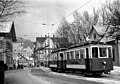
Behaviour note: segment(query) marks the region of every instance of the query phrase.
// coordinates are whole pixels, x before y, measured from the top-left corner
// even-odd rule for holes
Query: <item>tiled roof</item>
[[[9,33],[11,31],[12,25],[13,22],[0,22],[0,33]]]

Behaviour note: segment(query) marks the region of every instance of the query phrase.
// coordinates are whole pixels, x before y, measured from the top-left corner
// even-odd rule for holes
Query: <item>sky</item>
[[[105,0],[25,0],[26,5],[26,9],[27,13],[21,16],[15,18],[15,28],[17,37],[22,37],[26,39],[28,39],[35,42],[37,36],[38,37],[44,36],[49,34],[51,36],[53,35],[57,28],[59,23],[60,23],[60,21],[64,16],[70,23],[73,20],[72,13],[75,10],[79,8],[78,12],[83,13],[83,11],[89,11],[87,12],[92,13],[93,7],[97,8],[96,9],[100,8],[102,3],[105,3]],[[83,4],[88,3],[85,5]],[[42,25],[45,24],[47,25]],[[81,7],[82,6],[84,7]],[[52,25],[53,24],[55,25]]]

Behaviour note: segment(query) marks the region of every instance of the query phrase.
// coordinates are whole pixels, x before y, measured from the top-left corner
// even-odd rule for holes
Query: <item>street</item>
[[[74,74],[76,73],[63,73],[53,72],[48,68],[42,67],[38,67],[40,68],[32,69],[31,72],[32,74],[37,76],[40,77],[41,77],[48,81],[54,82],[56,84],[109,84],[107,83],[112,84],[118,84],[120,83],[119,79],[120,81],[120,79],[119,75],[116,75],[112,73],[110,74],[103,74],[102,76],[98,77],[93,76],[87,77],[84,76],[78,73]]]
[[[5,79],[6,83],[4,84],[109,84],[107,83],[112,84],[119,84],[120,81],[118,80],[120,79],[119,76],[120,75],[107,74],[109,75],[103,75],[100,77],[85,77],[79,74],[69,73],[63,73],[53,72],[48,68],[42,67],[38,67],[40,68],[35,68],[29,69],[31,68],[26,68],[18,70],[10,70],[5,72]]]
[[[6,83],[4,84],[103,84],[101,83],[89,81],[78,79],[70,78],[62,76],[60,76],[53,74],[49,73],[49,71],[45,70],[47,71],[45,71],[41,69],[32,69],[30,74],[30,69],[27,68],[22,70],[17,70],[7,71],[5,77],[5,79]]]
[[[23,69],[19,70],[14,70],[6,71],[5,74],[5,79],[6,83],[4,84],[109,84],[107,83],[112,84],[119,84],[120,81],[118,81],[119,79],[120,78],[116,79],[115,80],[115,76],[111,75],[110,76],[108,75],[100,77],[85,77],[81,75],[78,74],[78,75],[66,73],[62,73],[54,72],[51,71],[47,68],[42,67],[40,68],[34,68],[32,69],[26,68],[22,70]]]
[[[7,71],[5,74],[5,79],[6,83],[4,84],[50,84],[50,83],[39,78],[39,79],[36,77],[30,74],[30,69],[26,69],[28,68],[21,70],[17,70]]]

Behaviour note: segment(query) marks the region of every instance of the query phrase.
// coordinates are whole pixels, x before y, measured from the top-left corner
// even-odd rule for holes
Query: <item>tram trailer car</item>
[[[113,71],[113,60],[112,51],[112,47],[111,45],[101,44],[85,43],[84,44],[71,47],[70,47],[67,49],[60,49],[52,53],[51,54],[49,60],[50,58],[49,63],[49,68],[50,66],[51,70],[56,71],[66,71],[70,70],[74,71],[78,70],[76,71],[81,71],[83,73],[87,75],[93,73],[91,74],[100,75],[103,73],[109,73],[112,69]]]

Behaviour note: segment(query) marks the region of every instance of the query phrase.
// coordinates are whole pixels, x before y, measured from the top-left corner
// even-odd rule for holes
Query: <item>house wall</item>
[[[13,49],[12,40],[10,38],[2,37],[0,37],[0,60],[3,60],[4,62],[4,64],[8,65],[8,69],[10,67],[13,67],[13,58],[12,47]]]
[[[117,44],[116,41],[112,41],[108,43],[108,44],[112,45],[113,49],[113,53],[112,51],[113,55],[113,65],[116,66],[120,66],[120,42],[119,40]]]
[[[23,57],[22,56],[19,60],[19,65],[28,66],[28,62],[29,63],[27,59]]]
[[[88,37],[90,41],[97,41],[101,38],[97,33],[95,30],[92,30],[90,33],[89,37]]]

